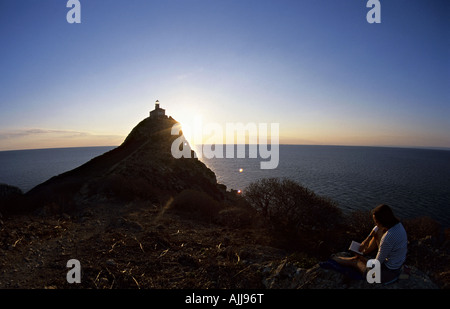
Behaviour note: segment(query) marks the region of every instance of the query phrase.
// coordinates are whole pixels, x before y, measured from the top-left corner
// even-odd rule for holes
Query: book
[[[352,241],[350,245],[349,250],[356,253],[360,255],[363,255],[363,253],[359,251],[360,246],[361,244],[357,242],[353,241]]]

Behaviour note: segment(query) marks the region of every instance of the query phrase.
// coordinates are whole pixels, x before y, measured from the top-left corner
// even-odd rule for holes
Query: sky
[[[81,0],[80,23],[67,23],[67,0],[0,0],[0,150],[119,145],[133,128],[150,113],[157,99],[169,115],[186,127],[193,127],[200,118],[203,124],[250,123],[279,123],[279,144],[350,145],[450,148],[450,2],[445,0],[397,0],[381,1],[381,23],[368,23],[366,16],[369,11],[366,0],[120,0]]]

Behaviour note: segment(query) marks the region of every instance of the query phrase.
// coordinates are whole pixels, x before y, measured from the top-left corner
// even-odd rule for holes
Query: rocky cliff
[[[27,208],[39,208],[43,207],[58,208],[58,211],[67,212],[72,210],[89,200],[103,198],[113,198],[125,201],[131,201],[141,198],[158,202],[187,189],[191,189],[203,192],[217,200],[223,199],[226,190],[225,186],[217,184],[215,175],[204,163],[194,158],[174,158],[171,153],[172,143],[181,135],[171,135],[172,127],[179,124],[170,117],[153,118],[149,117],[140,122],[130,133],[120,146],[98,157],[75,169],[54,177],[31,190],[26,194]],[[188,144],[183,146],[190,149]]]

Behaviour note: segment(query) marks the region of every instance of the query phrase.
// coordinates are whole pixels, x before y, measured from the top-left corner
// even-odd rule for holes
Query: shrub
[[[439,237],[441,231],[441,227],[440,223],[433,219],[424,215],[423,217],[410,218],[402,221],[408,236],[408,240],[412,241],[421,239],[430,236],[437,238]]]
[[[227,207],[219,212],[218,217],[218,223],[232,228],[242,228],[247,227],[256,226],[257,222],[256,216],[254,211],[243,207]]]
[[[312,191],[304,187],[298,183],[290,179],[268,178],[264,178],[250,184],[244,191],[244,196],[250,205],[259,213],[276,229],[286,229],[291,232],[314,231],[328,231],[334,229],[340,222],[342,218],[342,214],[336,203],[326,198],[318,196]]]
[[[328,256],[342,240],[342,228],[343,215],[336,203],[326,198],[317,195],[312,191],[292,180],[275,178],[265,178],[250,184],[244,191],[244,196],[248,202],[265,220],[272,234],[274,245],[289,250],[297,250],[320,257]]]
[[[214,219],[222,208],[220,204],[215,200],[207,194],[203,192],[195,190],[187,189],[178,194],[174,199],[171,206],[171,209],[182,212],[189,213],[202,219],[206,219],[210,220]]]
[[[255,210],[246,200],[242,195],[237,193],[238,192],[234,190],[226,192],[225,200],[222,202],[223,206],[222,210],[218,213],[217,223],[228,227],[235,228],[248,228],[246,227],[258,228],[263,225],[259,214]]]
[[[5,184],[0,184],[0,213],[6,214],[10,214],[17,213],[23,210],[20,204],[22,203],[23,193],[21,189],[17,187]]]
[[[0,184],[0,198],[3,199],[19,196],[23,194],[22,190],[20,188],[6,184]]]

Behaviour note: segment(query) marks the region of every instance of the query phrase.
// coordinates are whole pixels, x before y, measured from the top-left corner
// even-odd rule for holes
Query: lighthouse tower
[[[165,117],[165,109],[160,108],[160,105],[159,100],[156,100],[155,105],[155,109],[152,111],[150,111],[150,118],[154,119],[159,118]]]

